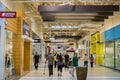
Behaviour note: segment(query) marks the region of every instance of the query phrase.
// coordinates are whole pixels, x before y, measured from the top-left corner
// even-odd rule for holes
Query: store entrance
[[[30,41],[26,41],[25,39],[24,44],[24,60],[23,58],[24,62],[24,71],[30,71],[31,63],[31,45]]]

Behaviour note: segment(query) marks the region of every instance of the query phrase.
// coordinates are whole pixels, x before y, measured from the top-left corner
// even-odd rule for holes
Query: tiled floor
[[[54,68],[54,75],[51,77],[48,76],[48,71],[47,67],[45,70],[45,74],[43,74],[44,72],[44,68],[39,68],[39,70],[35,71],[37,70],[33,70],[25,76],[24,76],[18,80],[77,80],[76,76],[74,77],[73,77],[70,75],[68,70],[64,69],[62,75],[62,77],[58,77],[57,74],[57,70],[58,69]],[[97,66],[97,67],[92,68],[94,69],[89,68],[88,71],[87,80],[120,80],[120,72],[119,71],[115,71],[104,67]]]

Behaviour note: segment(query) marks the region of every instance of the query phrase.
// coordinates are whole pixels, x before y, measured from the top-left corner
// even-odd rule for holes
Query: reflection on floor
[[[76,76],[74,77],[73,77],[69,74],[69,70],[65,69],[63,70],[62,77],[58,77],[57,74],[57,70],[58,69],[54,68],[54,75],[50,77],[48,75],[48,70],[49,69],[45,68],[45,74],[43,74],[44,72],[44,68],[40,68],[36,71],[37,70],[33,70],[25,76],[22,77],[18,80],[77,80]],[[94,69],[89,68],[88,71],[88,73],[87,80],[120,80],[120,72],[119,71],[115,71],[104,67],[97,66],[97,67],[92,68]]]

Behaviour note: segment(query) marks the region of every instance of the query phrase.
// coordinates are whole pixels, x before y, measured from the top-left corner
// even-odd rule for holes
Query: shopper
[[[40,57],[36,51],[36,55],[35,53],[33,60],[34,58],[34,66],[37,71],[38,69],[38,64],[40,61]]]
[[[55,52],[54,57],[54,68],[56,68],[57,62],[57,54]]]
[[[67,52],[64,56],[65,60],[65,68],[69,68],[69,56]]]
[[[69,71],[70,75],[74,75],[74,72],[73,74],[74,70],[73,64],[72,59],[72,58],[70,58],[69,61]]]
[[[58,57],[58,63],[57,61],[58,69],[58,76],[62,76],[62,72],[63,64],[63,58],[61,52],[60,55]]]
[[[48,60],[48,66],[49,72],[49,76],[52,76],[53,74],[53,69],[54,57],[52,53],[49,53],[47,57],[46,58],[46,63]]]
[[[93,68],[94,58],[92,53],[90,57],[90,62],[91,68]]]
[[[76,53],[74,53],[73,60],[72,58],[73,66],[74,68],[78,66],[78,58]],[[74,69],[73,72],[72,77],[74,77]]]
[[[88,58],[87,54],[85,54],[84,61],[84,67],[88,67]]]

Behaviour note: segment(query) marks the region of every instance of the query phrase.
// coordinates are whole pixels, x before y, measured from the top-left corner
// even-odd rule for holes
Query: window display
[[[6,52],[5,57],[5,70],[6,78],[7,78],[12,75],[14,74],[14,65],[13,60],[13,56],[12,52],[13,54],[12,49],[12,32],[8,31],[6,31],[6,39],[5,52]]]
[[[109,67],[114,68],[114,41],[110,41],[112,42],[106,42],[105,45],[105,64],[104,62],[105,66]]]

